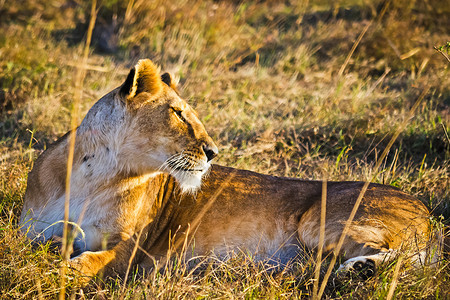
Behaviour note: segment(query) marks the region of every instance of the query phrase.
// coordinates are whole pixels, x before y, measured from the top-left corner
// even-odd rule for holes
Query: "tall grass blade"
[[[85,75],[85,66],[87,62],[91,40],[96,18],[96,0],[92,0],[90,20],[84,50],[81,66],[77,70],[75,84],[75,88],[72,111],[71,114],[71,130],[69,138],[69,150],[67,162],[67,168],[65,188],[64,222],[62,244],[62,253],[63,263],[60,272],[60,286],[59,299],[65,299],[65,281],[67,265],[66,262],[69,258],[71,253],[71,247],[69,237],[68,228],[70,200],[70,185],[74,155],[76,135],[76,129],[78,125],[79,104],[81,99],[84,79]]]
[[[317,253],[316,264],[313,289],[313,299],[320,299],[318,294],[318,290],[320,277],[320,271],[322,260],[322,256],[324,244],[325,237],[326,215],[326,209],[327,187],[327,180],[325,179],[322,183],[321,211],[320,227],[319,240],[318,251]]]

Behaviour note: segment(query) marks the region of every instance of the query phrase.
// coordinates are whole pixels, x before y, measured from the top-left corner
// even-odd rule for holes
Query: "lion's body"
[[[303,246],[312,249],[317,247],[319,239],[322,182],[270,176],[247,171],[214,165],[206,177],[210,159],[218,151],[194,112],[175,92],[169,78],[164,75],[162,81],[153,65],[141,63],[133,69],[124,85],[99,100],[89,112],[78,129],[71,183],[69,220],[78,223],[85,233],[85,238],[78,234],[74,249],[83,253],[72,261],[72,265],[88,275],[94,275],[103,269],[124,273],[138,237],[140,246],[146,252],[138,252],[134,262],[146,267],[153,266],[153,259],[166,257],[170,242],[176,246],[188,241],[190,249],[188,256],[214,253],[224,258],[231,252],[247,251],[260,259],[269,259],[284,263],[302,254]],[[385,185],[371,184],[352,223],[341,253],[348,259],[358,256],[377,255],[413,242],[422,251],[430,231],[429,212],[421,202],[397,189]],[[21,220],[29,237],[43,240],[62,235],[62,223],[56,223],[64,219],[65,184],[68,147],[68,134],[41,155],[30,174]],[[327,182],[325,251],[330,251],[335,247],[346,221],[363,186],[362,182]]]
[[[210,175],[205,178],[201,189],[195,197],[190,195],[180,195],[176,190],[176,183],[166,184],[172,180],[166,174],[155,180],[162,180],[161,188],[166,198],[157,210],[163,218],[158,219],[159,223],[145,231],[151,239],[145,247],[153,256],[164,256],[168,250],[170,232],[176,232],[179,239],[184,240],[188,224],[196,227],[188,229],[195,241],[193,255],[201,255],[213,251],[216,255],[223,256],[233,251],[248,251],[259,258],[273,258],[285,262],[301,254],[302,244],[311,249],[317,248],[319,236],[322,182],[270,176],[242,170],[213,165]],[[429,230],[428,212],[425,206],[412,197],[392,187],[372,183],[366,192],[364,200],[351,227],[344,251],[347,258],[398,248],[413,235],[427,235]],[[324,250],[329,251],[333,249],[339,238],[345,223],[363,186],[363,182],[327,182],[326,244]]]

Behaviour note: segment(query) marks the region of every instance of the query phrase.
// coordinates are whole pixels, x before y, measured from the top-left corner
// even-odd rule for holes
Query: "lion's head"
[[[102,139],[96,139],[94,145],[104,144],[105,151],[104,156],[112,152],[118,168],[125,172],[139,175],[160,172],[167,172],[175,177],[184,191],[194,191],[200,186],[202,177],[210,167],[210,162],[217,154],[217,148],[193,109],[180,97],[168,72],[160,76],[158,69],[149,59],[138,61],[136,66],[132,68],[125,82],[118,88],[106,95],[93,106],[81,124],[79,132],[88,131],[90,136],[101,135]]]

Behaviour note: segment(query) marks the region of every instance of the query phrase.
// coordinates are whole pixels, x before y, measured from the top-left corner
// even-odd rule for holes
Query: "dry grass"
[[[396,186],[418,197],[434,212],[436,229],[450,221],[449,163],[450,159],[450,87],[449,64],[433,47],[447,44],[450,39],[450,9],[444,0],[410,1],[391,1],[383,17],[377,19],[383,4],[370,1],[340,1],[338,5],[329,5],[329,1],[299,1],[290,6],[283,1],[151,1],[135,0],[131,7],[127,1],[102,1],[93,39],[96,50],[90,54],[80,105],[80,117],[101,96],[121,83],[129,67],[142,57],[150,58],[179,77],[182,94],[198,111],[209,132],[220,147],[219,164],[254,170],[262,173],[311,179],[346,180],[365,180],[369,178],[381,153],[421,92],[429,85],[430,90],[382,163],[374,181]],[[11,298],[57,297],[59,286],[57,255],[51,253],[45,244],[35,249],[18,233],[17,226],[28,173],[35,159],[46,146],[69,129],[77,62],[81,60],[85,34],[89,20],[90,1],[0,1],[0,196],[0,297]],[[94,284],[83,290],[75,288],[77,277],[68,283],[66,294],[89,298],[292,298],[310,297],[313,290],[315,254],[295,262],[288,268],[277,272],[243,252],[224,262],[211,260],[200,269],[188,270],[181,260],[174,260],[159,273],[130,275],[123,290],[121,283],[109,280],[104,286]],[[364,281],[354,278],[339,280],[332,276],[325,290],[326,298],[385,298],[391,295],[396,299],[430,298],[443,299],[449,294],[450,267],[445,259],[438,267],[418,270],[397,267],[401,259],[386,267],[375,277]],[[113,53],[102,53],[102,37],[110,30]],[[348,56],[356,39],[373,20],[352,55]],[[327,259],[321,267],[321,279],[328,265]],[[339,71],[345,63],[341,77]]]

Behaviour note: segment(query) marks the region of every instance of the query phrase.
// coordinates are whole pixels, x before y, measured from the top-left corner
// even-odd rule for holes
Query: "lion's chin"
[[[172,174],[175,178],[179,184],[182,192],[183,193],[195,194],[200,188],[201,187],[202,179],[204,175],[207,171],[207,169],[204,170],[191,172],[193,171],[177,172],[174,173],[176,174]]]

